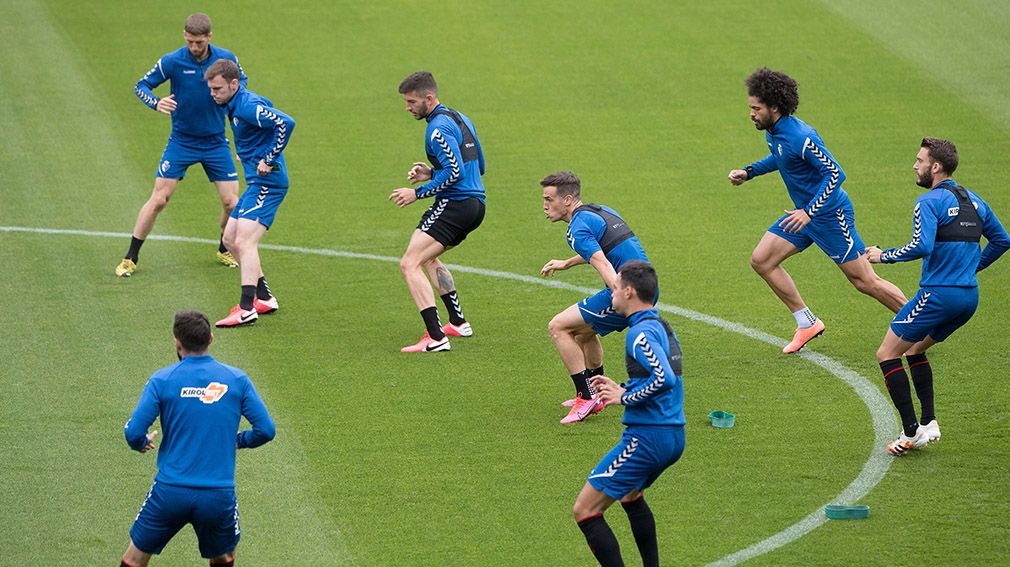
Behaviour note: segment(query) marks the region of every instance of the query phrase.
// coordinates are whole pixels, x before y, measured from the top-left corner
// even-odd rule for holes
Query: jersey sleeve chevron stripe
[[[894,248],[886,250],[881,253],[881,262],[888,263],[892,263],[900,261],[913,259],[918,256],[907,257],[911,251],[915,250],[920,246],[922,239],[922,228],[921,203],[916,203],[913,212],[913,232],[911,240],[903,246],[899,248]]]
[[[829,200],[839,183],[839,169],[836,163],[831,159],[808,137],[805,141],[803,151],[809,151],[828,172],[828,179],[818,196],[813,202],[809,204],[806,210],[807,214],[811,217],[815,216],[823,205]]]
[[[636,338],[634,342],[635,347],[641,350],[649,365],[653,379],[643,387],[633,392],[622,397],[622,405],[632,405],[643,401],[661,389],[666,381],[666,374],[660,362],[648,341],[643,331]]]
[[[440,183],[426,188],[422,186],[417,190],[416,194],[418,198],[422,198],[432,196],[449,187],[460,180],[461,174],[458,158],[454,153],[438,128],[434,128],[430,139],[435,142],[448,159],[450,165],[448,177]]]
[[[275,136],[273,145],[263,159],[268,166],[280,155],[287,143],[287,124],[280,116],[273,112],[268,108],[261,105],[257,105],[256,111],[257,123],[261,117],[268,119],[275,125]]]
[[[142,77],[135,85],[134,90],[137,97],[148,107],[155,110],[160,99],[154,95],[151,89],[155,88],[167,79],[164,73],[162,63],[162,59],[159,59],[149,72]],[[155,78],[154,82],[150,80],[154,75],[156,71],[160,74],[160,80]]]

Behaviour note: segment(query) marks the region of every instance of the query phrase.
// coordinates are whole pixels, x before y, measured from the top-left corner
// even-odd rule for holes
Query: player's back
[[[973,216],[969,214],[967,222],[961,211],[959,200],[954,192],[946,188],[947,182],[918,197],[915,224],[918,230],[935,230],[935,234],[925,235],[933,240],[932,250],[923,258],[920,286],[940,286],[973,287],[978,285],[976,273],[982,253],[979,240],[961,240],[942,236],[958,223],[963,222],[971,223]],[[980,226],[973,228],[980,236],[986,228],[993,230],[999,224],[987,203],[974,192],[965,189],[968,200],[976,211]],[[923,223],[921,215],[929,215],[933,218]],[[957,186],[950,181],[951,188]]]

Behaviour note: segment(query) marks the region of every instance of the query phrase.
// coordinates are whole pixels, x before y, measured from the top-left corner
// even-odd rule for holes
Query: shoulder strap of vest
[[[605,255],[610,253],[617,246],[627,240],[635,236],[634,232],[630,228],[619,216],[604,209],[600,205],[593,203],[585,203],[573,211],[573,216],[576,212],[588,210],[599,216],[604,220],[605,224],[604,234],[599,238],[599,244]]]
[[[958,213],[956,218],[951,222],[937,228],[935,242],[980,242],[982,232],[981,219],[965,188],[952,183],[944,183],[943,188],[953,193],[958,203]]]

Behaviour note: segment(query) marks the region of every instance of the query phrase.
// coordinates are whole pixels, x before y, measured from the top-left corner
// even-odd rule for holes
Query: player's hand
[[[156,110],[169,116],[177,107],[177,103],[174,99],[174,94],[165,97],[160,99],[156,105]]]
[[[150,450],[154,449],[153,439],[157,436],[158,432],[157,430],[151,432],[146,435],[147,439],[147,444],[140,451],[141,453],[145,453]]]
[[[748,173],[744,170],[731,170],[728,175],[728,179],[734,186],[738,186],[742,184],[748,180]]]
[[[786,233],[798,233],[811,221],[810,216],[802,209],[796,209],[783,211],[789,215],[778,224]]]
[[[566,270],[568,267],[565,260],[552,259],[543,266],[540,273],[542,277],[549,277],[558,271]]]
[[[598,375],[591,378],[591,384],[594,390],[597,394],[609,403],[614,404],[621,404],[621,398],[627,390],[622,387],[613,380],[606,376]]]
[[[873,264],[881,263],[881,256],[882,250],[875,246],[868,246],[865,251],[864,254],[870,263],[875,263]]]
[[[389,200],[393,200],[398,207],[402,208],[412,203],[418,199],[413,188],[406,187],[408,188],[400,188],[393,191],[388,198]]]
[[[412,166],[407,175],[408,181],[412,184],[428,181],[432,178],[432,169],[422,162],[415,162]]]
[[[257,166],[257,173],[260,175],[266,175],[270,173],[273,169],[271,165],[266,164],[266,162],[261,159]]]

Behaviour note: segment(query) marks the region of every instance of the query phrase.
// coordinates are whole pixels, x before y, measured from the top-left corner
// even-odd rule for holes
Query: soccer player
[[[431,197],[435,200],[423,214],[401,259],[400,268],[411,296],[427,330],[418,343],[401,348],[401,352],[434,352],[451,350],[448,336],[471,337],[474,331],[463,315],[453,277],[439,258],[443,253],[458,245],[482,223],[485,213],[485,190],[481,177],[485,172],[484,154],[472,122],[468,117],[439,103],[437,83],[431,73],[422,71],[411,74],[400,83],[398,91],[403,95],[407,110],[417,120],[426,119],[425,150],[431,167],[419,162],[414,163],[406,176],[410,184],[423,183],[415,188],[407,187],[395,189],[388,198],[401,208],[419,199]],[[438,314],[431,283],[435,284],[449,315],[449,323],[442,327]]]
[[[560,422],[564,424],[582,421],[589,415],[601,411],[605,406],[604,399],[594,396],[590,378],[603,374],[603,351],[599,337],[629,327],[627,318],[614,310],[611,302],[612,292],[617,286],[617,272],[628,262],[634,260],[649,262],[640,241],[618,213],[609,207],[582,202],[580,178],[572,172],[562,171],[547,176],[539,182],[543,189],[543,206],[545,215],[551,222],[566,221],[569,225],[565,239],[577,255],[565,260],[552,259],[543,266],[540,275],[547,277],[575,266],[588,263],[599,273],[604,285],[602,290],[565,309],[550,321],[548,329],[559,354],[573,381],[576,391],[575,398],[562,403],[572,409]]]
[[[573,507],[573,514],[597,560],[604,566],[623,566],[619,543],[602,515],[615,500],[620,500],[627,515],[644,567],[659,566],[655,518],[644,498],[643,491],[654,483],[661,473],[681,457],[685,446],[681,347],[675,333],[653,307],[658,290],[656,273],[650,264],[640,261],[630,261],[621,268],[613,294],[613,308],[629,320],[630,328],[626,340],[626,361],[628,379],[626,388],[603,375],[593,376],[593,386],[601,397],[609,402],[626,406],[623,421],[626,427],[619,442],[597,465],[590,474]]]
[[[121,561],[123,567],[145,567],[152,555],[159,554],[172,537],[187,524],[192,524],[197,536],[201,556],[210,560],[211,565],[234,565],[236,547],[240,539],[239,518],[235,489],[236,449],[254,448],[269,442],[275,436],[275,425],[265,405],[248,376],[240,369],[222,364],[207,353],[213,338],[207,316],[195,310],[176,313],[173,329],[179,362],[154,372],[145,386],[137,406],[125,428],[125,438],[131,448],[144,454],[153,448],[157,431],[147,431],[159,416],[164,434],[157,460],[158,472],[130,531],[131,542]],[[241,417],[248,419],[253,429],[239,431]]]
[[[247,188],[231,214],[226,226],[223,239],[228,249],[236,252],[241,271],[241,294],[239,303],[233,307],[227,317],[216,322],[216,327],[232,327],[254,323],[260,314],[268,314],[277,311],[279,306],[265,279],[258,252],[258,245],[265,232],[272,224],[279,206],[287,194],[289,183],[285,160],[282,153],[289,141],[296,122],[291,117],[273,107],[270,100],[244,88],[240,81],[241,71],[235,62],[220,59],[208,68],[204,76],[214,101],[226,108],[235,140],[236,150],[242,162]]]
[[[940,432],[935,413],[932,369],[925,353],[932,345],[943,341],[972,317],[978,305],[978,283],[976,274],[997,260],[1010,246],[1010,237],[989,205],[977,194],[962,187],[951,178],[960,161],[955,145],[947,140],[929,137],[922,140],[914,165],[918,186],[929,190],[917,198],[913,211],[913,231],[911,240],[902,247],[883,250],[872,246],[866,250],[872,263],[891,263],[923,259],[919,291],[894,317],[876,354],[890,396],[901,417],[903,429],[898,438],[886,447],[892,455],[899,456],[939,439]],[[920,419],[916,419],[908,378],[901,361],[904,354],[921,408]],[[989,241],[983,251],[979,243],[982,235]]]
[[[815,244],[834,261],[857,290],[874,298],[896,313],[907,300],[899,288],[877,276],[863,254],[865,247],[856,229],[853,206],[842,186],[846,176],[814,129],[793,115],[799,104],[797,82],[783,73],[761,67],[746,80],[749,95],[750,117],[758,130],[765,130],[770,155],[743,168],[730,171],[727,178],[735,186],[754,178],[778,170],[795,207],[780,218],[769,228],[752,253],[751,265],[793,314],[798,325],[791,342],[783,348],[783,353],[795,353],[811,340],[824,332],[825,325],[806,305],[792,279],[781,265],[786,259]]]
[[[218,191],[223,209],[220,222],[222,231],[237,200],[238,175],[225,133],[224,114],[211,97],[203,77],[205,70],[217,60],[224,59],[239,63],[230,51],[210,44],[212,37],[210,18],[206,14],[194,13],[187,18],[184,30],[185,46],[160,58],[149,72],[139,80],[134,89],[135,94],[148,107],[171,117],[172,127],[169,139],[155,173],[155,185],[151,196],[139,212],[127,253],[115,270],[117,277],[129,277],[136,271],[141,247],[152,229],[159,213],[163,210],[190,166],[200,162],[206,174]],[[237,267],[236,259],[226,247],[222,236],[216,256],[219,261],[228,267]],[[166,81],[170,81],[170,95],[161,99],[152,91]],[[243,87],[248,81],[240,66],[240,80]]]

